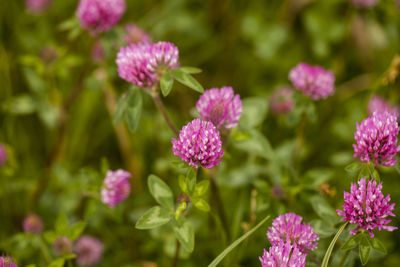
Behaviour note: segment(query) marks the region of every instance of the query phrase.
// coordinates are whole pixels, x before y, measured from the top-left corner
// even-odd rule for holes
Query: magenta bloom
[[[398,118],[400,114],[400,110],[398,106],[393,106],[393,107],[386,101],[381,97],[377,95],[375,95],[371,97],[369,102],[368,105],[368,113],[371,115],[376,111],[380,113],[384,113],[386,111],[393,114],[394,115]]]
[[[151,38],[149,34],[145,31],[133,23],[130,23],[125,25],[125,34],[123,37],[124,41],[128,44],[147,43],[151,43]]]
[[[397,146],[397,139],[399,128],[396,117],[386,111],[383,113],[374,112],[372,116],[363,120],[360,125],[357,122],[357,130],[354,135],[357,144],[353,144],[355,154],[354,157],[360,157],[361,162],[368,162],[372,161],[376,164],[380,164],[384,166],[391,166],[395,165],[397,161],[395,157],[400,150],[400,146]]]
[[[82,235],[77,241],[74,247],[74,250],[77,255],[77,257],[76,261],[79,266],[92,266],[99,263],[101,260],[104,248],[104,246],[102,242],[96,238],[93,237],[88,235]]]
[[[242,103],[238,94],[234,95],[233,87],[222,87],[221,89],[215,88],[210,89],[205,91],[200,97],[196,104],[196,107],[199,113],[202,120],[210,121],[218,128],[223,128],[228,129],[233,128],[237,126],[242,112]]]
[[[296,89],[302,91],[306,95],[310,96],[313,100],[324,99],[333,94],[335,89],[334,83],[335,79],[334,74],[330,71],[328,71],[319,66],[312,66],[305,63],[300,63],[289,72],[289,78],[293,84]]]
[[[281,240],[274,246],[270,247],[269,251],[264,250],[263,257],[259,257],[262,267],[304,267],[306,262],[306,254],[301,253],[296,244],[292,245],[290,242],[285,243]]]
[[[219,132],[211,122],[203,121],[199,119],[195,119],[183,127],[179,134],[179,139],[172,138],[172,148],[174,155],[180,157],[184,162],[188,162],[189,165],[197,167],[200,165],[206,168],[211,168],[219,164],[224,153],[222,149],[222,141]]]
[[[79,5],[77,11],[77,16],[83,28],[90,31],[91,34],[94,35],[107,31],[113,27],[121,18],[125,11],[126,7],[125,0],[80,0]]]
[[[64,236],[57,238],[55,242],[53,244],[53,249],[54,251],[57,256],[61,256],[66,255],[72,253],[72,241],[68,238]]]
[[[49,6],[51,2],[51,0],[25,0],[25,5],[28,12],[32,14],[38,14],[44,12]]]
[[[25,232],[32,233],[38,233],[42,232],[43,226],[43,222],[40,216],[39,216],[35,214],[30,214],[24,219],[23,223],[23,227],[25,231]]]
[[[357,7],[361,8],[365,7],[366,8],[370,8],[374,6],[378,3],[379,0],[351,0],[352,3]]]
[[[108,171],[105,178],[103,183],[103,187],[101,191],[101,199],[104,204],[108,205],[112,209],[118,204],[122,202],[129,196],[131,189],[130,184],[128,180],[132,177],[130,173],[121,169],[114,171]]]
[[[357,224],[357,229],[350,231],[350,234],[355,235],[359,229],[367,230],[372,238],[374,237],[373,230],[377,227],[379,231],[383,229],[389,231],[397,230],[397,227],[386,225],[392,221],[386,218],[389,216],[395,216],[393,212],[395,204],[389,204],[390,198],[389,193],[385,198],[382,192],[382,183],[378,184],[373,180],[366,182],[366,178],[361,178],[358,182],[358,187],[356,183],[352,183],[350,193],[344,191],[344,199],[343,210],[337,210],[338,215],[343,216],[343,221],[348,221],[353,224]]]
[[[159,42],[152,44],[141,43],[137,44],[131,44],[126,47],[122,47],[117,55],[116,63],[118,67],[119,76],[125,80],[134,84],[140,87],[150,87],[157,82],[165,71],[175,69],[179,66],[179,52],[177,47],[171,43],[167,42]]]
[[[5,147],[4,145],[0,143],[0,167],[4,165],[6,161],[8,156],[7,157],[7,152]]]
[[[285,87],[278,90],[277,90],[271,95],[270,100],[270,105],[271,111],[275,114],[284,114],[288,113],[292,110],[294,106],[294,102],[292,97],[293,93],[293,90],[289,87]]]
[[[18,267],[16,263],[15,265],[13,258],[8,256],[0,256],[0,267]]]
[[[314,250],[317,246],[319,238],[318,234],[313,232],[313,228],[308,224],[304,222],[302,224],[302,217],[293,213],[288,213],[283,215],[278,216],[273,222],[267,233],[268,241],[273,245],[278,245],[281,241],[290,243],[297,246],[301,252],[306,254],[309,252],[306,250]]]

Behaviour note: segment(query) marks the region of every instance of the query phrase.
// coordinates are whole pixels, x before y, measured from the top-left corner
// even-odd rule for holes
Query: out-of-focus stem
[[[158,93],[153,93],[151,94],[158,109],[160,111],[164,118],[167,124],[171,130],[175,135],[178,135],[179,133],[178,129],[175,126],[169,116],[164,106],[164,105],[159,96]]]
[[[128,171],[132,173],[133,190],[139,191],[141,187],[141,181],[140,179],[141,175],[140,167],[137,163],[138,160],[132,152],[131,149],[132,148],[131,141],[127,132],[126,128],[123,124],[119,123],[113,124],[114,131],[116,135],[120,151],[126,167]],[[117,102],[115,94],[110,84],[107,84],[103,89],[103,93],[107,109],[111,117],[112,117],[117,107]]]
[[[227,219],[222,200],[218,186],[216,182],[216,172],[211,171],[209,176],[210,178],[212,195],[216,203],[217,211],[221,221],[226,234],[227,239],[230,240],[230,233],[228,225]]]
[[[178,240],[176,240],[175,253],[173,261],[172,267],[177,267],[178,265],[179,256],[180,250],[180,244]]]

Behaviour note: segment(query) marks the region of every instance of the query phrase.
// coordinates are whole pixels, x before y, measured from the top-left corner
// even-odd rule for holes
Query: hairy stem
[[[158,93],[153,93],[152,96],[155,103],[159,111],[160,111],[164,118],[167,124],[171,130],[175,135],[178,135],[179,133],[178,129],[175,126],[169,116],[164,106],[164,105],[159,96]]]

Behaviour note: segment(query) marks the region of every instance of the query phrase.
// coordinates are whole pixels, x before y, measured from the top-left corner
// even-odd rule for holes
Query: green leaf
[[[162,77],[160,81],[160,85],[163,96],[166,97],[170,92],[172,88],[174,81],[172,76],[170,72],[166,72]]]
[[[208,180],[204,180],[202,181],[197,184],[196,183],[194,195],[196,196],[200,196],[204,195],[207,191],[209,187],[210,183],[210,181]]]
[[[174,69],[176,70],[172,70],[171,72],[174,78],[179,82],[200,93],[204,93],[204,89],[200,83],[189,74],[184,72],[183,71],[179,69]]]
[[[361,240],[361,235],[359,234],[357,235],[351,235],[343,245],[342,244],[341,250],[349,250],[354,248],[357,247]]]
[[[77,239],[83,232],[87,225],[88,224],[84,221],[79,221],[71,226],[68,231],[69,232],[67,236],[67,237],[73,241]]]
[[[188,190],[189,195],[192,195],[194,192],[195,187],[196,183],[197,176],[197,172],[194,168],[190,167],[188,170],[186,177],[186,182]]]
[[[379,252],[383,254],[387,254],[387,250],[384,244],[379,240],[375,237],[376,238],[370,238],[369,241],[373,249],[374,249]]]
[[[175,213],[175,218],[177,221],[182,214],[183,214],[187,207],[187,203],[184,201],[182,202],[180,202],[177,207]]]
[[[201,69],[193,67],[181,67],[179,68],[182,72],[186,73],[191,74],[201,73],[202,71]]]
[[[225,256],[229,253],[244,240],[246,239],[252,234],[259,228],[268,220],[270,216],[268,214],[262,221],[249,231],[236,240],[221,253],[207,266],[210,267],[215,267],[223,260]]]
[[[319,216],[319,217],[327,223],[331,225],[335,224],[337,222],[338,218],[338,217],[335,211],[322,196],[312,196],[310,200],[312,206],[314,210]]]
[[[158,227],[167,223],[171,220],[171,213],[166,209],[160,206],[155,206],[147,211],[137,222],[135,227],[138,229],[150,229]]]
[[[161,206],[166,208],[171,211],[175,210],[174,209],[174,205],[173,194],[169,186],[162,180],[158,177],[154,175],[150,175],[148,179],[148,186],[151,194],[155,199]]]
[[[37,107],[37,103],[33,97],[27,94],[22,94],[12,98],[9,102],[4,104],[4,108],[11,113],[17,115],[27,115],[32,113],[36,111]]]
[[[63,267],[65,263],[65,259],[63,258],[59,258],[57,259],[56,259],[51,262],[46,266],[50,267]]]
[[[261,124],[264,120],[267,114],[268,108],[268,102],[266,97],[248,97],[250,98],[245,98],[242,102],[242,114],[239,123],[242,128],[247,129],[255,127]]]
[[[349,223],[347,222],[341,226],[336,234],[332,240],[326,252],[322,262],[321,267],[328,267],[329,260],[333,249],[336,242],[340,235],[343,231],[347,225]]]
[[[188,193],[187,189],[186,178],[184,175],[179,175],[178,179],[179,185],[181,189],[184,193]]]
[[[369,242],[367,237],[365,236],[363,236],[359,245],[359,254],[362,265],[366,265],[369,259],[370,255],[371,246]]]
[[[354,162],[350,164],[345,167],[345,170],[350,173],[354,173],[360,170],[364,165],[364,163],[358,162]]]
[[[62,31],[69,30],[70,30],[76,27],[79,27],[79,23],[75,16],[73,16],[73,17],[65,21],[60,24],[59,23],[58,29]]]
[[[370,173],[369,166],[368,164],[364,163],[364,165],[361,169],[358,176],[358,179],[360,179],[364,177],[368,178],[370,177]]]
[[[205,212],[209,212],[210,211],[210,207],[206,200],[205,200],[201,198],[193,198],[192,201],[195,207],[200,210]]]
[[[43,236],[46,241],[51,244],[55,242],[55,241],[59,236],[56,232],[52,231],[47,231],[43,233]]]
[[[67,233],[68,228],[67,226],[68,224],[66,215],[63,213],[61,213],[57,218],[55,224],[55,228],[56,232],[59,236],[66,235]]]
[[[257,130],[253,129],[248,133],[252,136],[250,138],[240,141],[234,141],[233,143],[235,147],[250,154],[254,154],[262,157],[269,160],[276,160],[275,154],[271,145],[267,138],[260,132]]]
[[[30,264],[26,266],[24,267],[36,267],[36,265],[34,264]]]
[[[378,171],[372,166],[370,166],[370,174],[373,179],[375,179],[379,184],[380,180],[380,176]]]
[[[114,124],[120,121],[125,113],[128,104],[128,100],[132,93],[132,90],[129,90],[121,95],[119,98],[116,109],[113,116],[113,122]]]
[[[305,188],[314,189],[315,189],[323,183],[327,181],[333,177],[333,171],[328,169],[312,169],[308,171],[307,172],[304,176],[301,183]]]
[[[175,222],[173,226],[173,229],[176,237],[184,249],[189,252],[192,252],[194,248],[195,234],[192,226],[189,221],[188,221],[182,217],[180,217],[182,221],[181,223]]]
[[[139,124],[140,119],[142,111],[142,96],[139,88],[135,88],[131,94],[129,96],[126,110],[125,114],[125,118],[130,130],[133,132],[136,130]]]
[[[72,259],[76,258],[76,255],[72,253],[64,255],[63,254],[63,258],[66,260]]]

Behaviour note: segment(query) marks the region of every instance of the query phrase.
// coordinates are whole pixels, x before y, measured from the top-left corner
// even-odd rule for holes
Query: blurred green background
[[[100,36],[107,57],[102,63],[94,63],[90,55],[95,38],[79,28],[62,30],[61,23],[74,18],[78,1],[54,0],[47,11],[39,15],[28,14],[22,1],[4,1],[0,2],[0,142],[6,144],[9,155],[8,163],[0,169],[0,251],[14,255],[21,267],[33,263],[44,267],[46,260],[41,256],[39,244],[22,234],[21,222],[27,213],[34,212],[43,216],[46,230],[53,229],[56,216],[64,212],[71,222],[83,219],[89,223],[85,231],[105,242],[105,257],[99,266],[171,266],[176,238],[166,227],[144,232],[135,229],[134,224],[147,208],[155,204],[147,189],[147,176],[153,173],[164,179],[178,196],[178,172],[172,165],[171,134],[149,96],[144,94],[144,108],[138,131],[131,134],[122,123],[112,124],[113,102],[131,86],[118,77],[115,61],[124,24],[134,22],[152,35],[154,40],[170,41],[179,47],[181,65],[200,67],[204,72],[195,76],[205,89],[230,85],[244,99],[251,97],[246,107],[247,121],[240,123],[253,125],[264,137],[252,138],[244,145],[228,145],[218,178],[229,223],[230,240],[224,240],[218,227],[207,213],[195,211],[190,218],[196,228],[196,244],[193,254],[182,254],[179,266],[206,266],[231,242],[245,232],[253,215],[260,219],[270,214],[274,217],[283,212],[296,212],[313,225],[321,237],[318,249],[308,256],[308,266],[316,266],[320,262],[335,230],[318,211],[317,203],[323,203],[335,209],[340,208],[343,201],[343,190],[349,190],[351,181],[356,181],[343,168],[353,160],[353,135],[355,124],[367,116],[367,104],[371,94],[379,94],[393,104],[399,103],[400,83],[396,78],[399,66],[390,65],[400,47],[400,9],[393,0],[382,0],[372,9],[358,9],[346,0],[269,0],[263,1],[195,0],[139,1],[127,0],[127,11],[115,29]],[[336,77],[336,93],[326,100],[317,101],[312,115],[317,119],[307,121],[302,130],[299,122],[288,123],[291,115],[276,116],[268,112],[268,97],[277,87],[289,85],[288,72],[299,62],[318,64],[333,71]],[[100,186],[107,166],[112,169],[123,168],[133,173],[132,193],[128,200],[112,211],[89,195]],[[175,83],[172,93],[163,100],[178,129],[192,119],[199,94]],[[265,235],[271,220],[226,259],[225,266],[260,266],[258,257],[269,244]],[[400,266],[400,231],[390,233],[383,231],[375,234],[388,247],[388,256],[373,252],[368,266]],[[399,174],[394,167],[380,169],[385,194],[390,193],[393,202],[400,203]],[[283,187],[284,197],[271,197],[271,189],[277,185]],[[355,250],[346,266],[361,266]],[[342,255],[334,252],[333,267],[337,265]],[[302,138],[300,153],[295,151],[295,142]],[[255,211],[250,209],[253,200],[257,203]],[[399,227],[398,217],[391,224]]]

